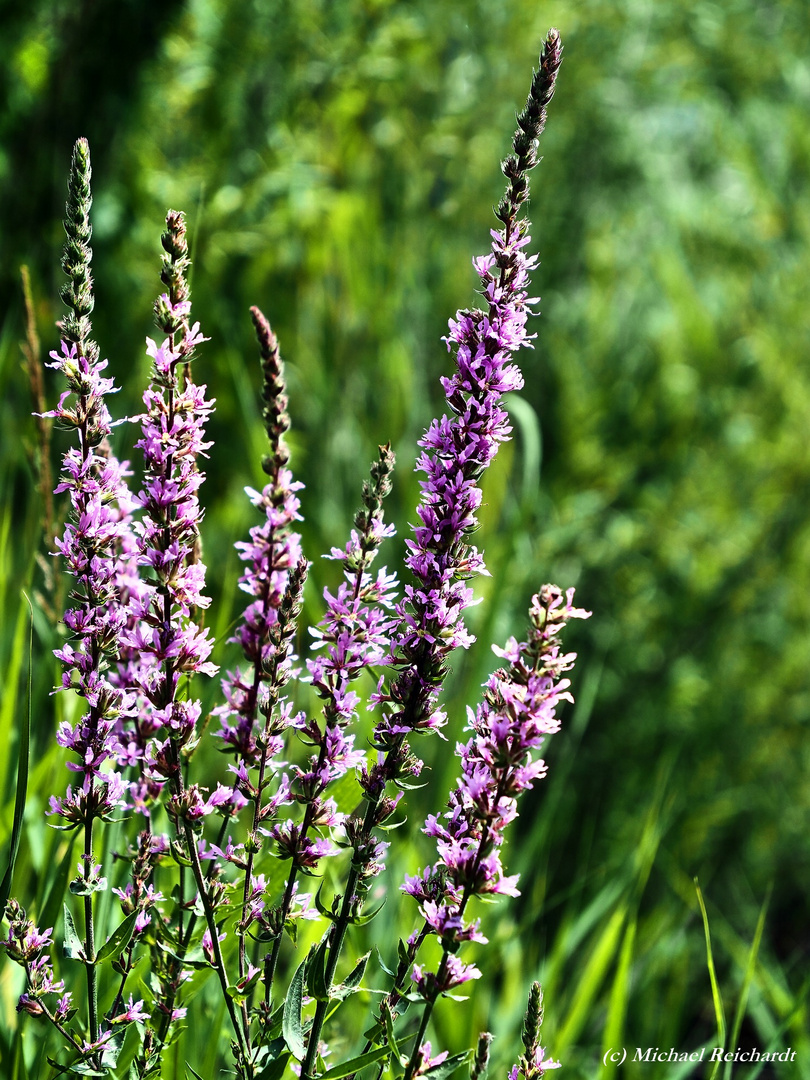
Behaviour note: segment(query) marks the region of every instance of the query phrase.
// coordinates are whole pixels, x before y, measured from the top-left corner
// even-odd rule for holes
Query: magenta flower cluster
[[[456,372],[442,380],[449,412],[433,422],[422,439],[417,469],[425,474],[414,539],[406,541],[408,552],[406,563],[416,582],[405,586],[404,598],[396,610],[402,625],[392,644],[392,660],[401,670],[391,691],[379,697],[388,706],[375,734],[383,747],[413,732],[442,729],[448,719],[437,703],[448,654],[456,648],[468,648],[475,641],[464,625],[463,612],[475,600],[468,578],[486,571],[482,555],[468,539],[478,525],[477,513],[481,502],[480,478],[511,431],[502,396],[523,386],[522,374],[509,357],[530,341],[525,327],[531,301],[527,294],[528,273],[537,260],[524,254],[529,235],[510,236],[505,231],[493,231],[492,254],[475,261],[488,309],[461,312],[449,323],[448,348],[455,347]],[[499,279],[490,272],[495,265],[505,268]]]
[[[558,635],[569,620],[588,618],[591,613],[573,606],[573,588],[564,599],[557,587],[548,584],[533,598],[530,610],[531,630],[527,641],[519,643],[512,637],[504,649],[492,648],[509,666],[496,670],[486,683],[483,702],[469,714],[470,741],[455,748],[461,764],[461,774],[444,814],[428,818],[423,832],[435,839],[439,860],[420,874],[407,879],[402,889],[416,899],[428,929],[441,941],[445,953],[436,974],[414,965],[413,981],[428,1001],[472,978],[481,977],[478,968],[460,963],[456,953],[463,941],[485,942],[477,921],[465,921],[465,909],[470,898],[498,894],[517,896],[517,877],[504,875],[500,854],[505,830],[517,816],[517,798],[547,773],[545,762],[535,755],[548,735],[560,730],[556,710],[561,701],[571,701],[570,681],[560,676],[574,665],[575,654],[561,652]]]
[[[178,697],[179,682],[198,673],[213,675],[219,670],[209,659],[213,645],[207,629],[200,629],[194,616],[211,602],[204,594],[205,566],[196,554],[202,516],[198,493],[205,476],[199,464],[211,444],[205,441],[205,425],[214,405],[206,399],[206,387],[194,384],[188,371],[196,347],[205,341],[198,323],[190,325],[190,302],[186,297],[182,274],[187,260],[183,217],[170,213],[164,238],[167,268],[178,272],[164,274],[174,286],[155,303],[160,326],[169,334],[159,346],[149,337],[146,350],[153,363],[152,378],[143,398],[145,411],[141,419],[142,436],[136,444],[144,459],[144,486],[137,499],[143,514],[134,526],[138,541],[138,562],[147,585],[128,602],[133,623],[122,636],[122,644],[141,659],[134,686],[149,707],[139,726],[139,738],[165,730],[166,736],[148,743],[143,764],[148,778],[175,778],[179,769],[177,749],[192,740],[201,711],[199,701]],[[185,368],[182,380],[177,377],[181,364]]]
[[[73,826],[109,816],[122,801],[125,787],[118,773],[108,765],[116,754],[115,731],[122,718],[132,707],[132,696],[115,687],[109,677],[110,661],[115,658],[126,615],[119,603],[117,549],[124,528],[116,506],[126,493],[125,470],[110,452],[107,440],[113,425],[105,398],[116,390],[112,379],[101,376],[108,363],[83,354],[76,342],[61,342],[61,353],[52,352],[52,366],[62,374],[68,386],[55,409],[45,414],[76,433],[78,445],[65,452],[61,480],[55,492],[68,492],[71,512],[56,546],[75,582],[71,595],[74,606],[66,611],[63,619],[73,639],[55,652],[65,667],[61,687],[73,689],[87,702],[87,712],[73,725],[65,721],[57,732],[57,742],[79,758],[67,767],[82,776],[76,790],[69,784],[64,798],[51,797],[51,808]]]

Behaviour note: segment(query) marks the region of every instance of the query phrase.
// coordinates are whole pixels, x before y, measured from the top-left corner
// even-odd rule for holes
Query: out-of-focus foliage
[[[496,978],[468,1006],[438,1015],[435,1041],[456,1051],[489,1026],[497,1070],[516,1058],[518,1021],[531,977],[546,987],[545,1041],[571,1077],[592,1075],[609,1045],[697,1047],[714,1035],[703,931],[691,878],[698,874],[707,900],[729,1023],[737,1006],[757,918],[769,886],[774,886],[741,1038],[752,1046],[795,1046],[807,1061],[810,760],[810,325],[806,315],[810,257],[810,19],[804,0],[623,0],[565,3],[530,0],[266,0],[99,4],[35,0],[3,16],[0,221],[2,292],[9,302],[0,349],[3,512],[0,736],[12,740],[14,688],[22,662],[19,584],[43,589],[34,561],[40,513],[24,448],[35,437],[16,342],[25,334],[17,266],[31,264],[42,342],[54,347],[62,191],[73,139],[87,135],[94,157],[96,334],[124,391],[120,410],[135,413],[147,367],[142,346],[157,285],[158,239],[166,208],[186,208],[194,237],[193,310],[212,340],[197,360],[218,403],[207,489],[206,552],[212,567],[216,635],[224,639],[233,610],[236,558],[228,551],[252,520],[241,486],[258,481],[262,439],[248,305],[258,302],[273,322],[289,365],[295,471],[307,484],[304,507],[309,558],[342,542],[376,443],[392,439],[400,460],[393,513],[400,524],[413,519],[415,441],[439,404],[446,317],[472,301],[471,255],[486,249],[502,158],[546,27],[559,25],[566,51],[530,204],[542,311],[535,352],[523,357],[527,388],[512,405],[517,436],[488,478],[481,541],[493,577],[479,583],[478,652],[457,661],[450,697],[457,732],[491,661],[486,645],[522,628],[528,596],[545,579],[573,585],[594,616],[577,634],[576,705],[549,751],[550,776],[520,818],[509,860],[523,874],[520,904],[482,912],[491,944],[479,959]],[[41,803],[31,804],[28,872],[35,891],[43,877]],[[37,690],[37,745],[44,754],[55,726],[47,676]],[[433,803],[455,776],[451,754],[434,750]],[[39,670],[50,672],[48,620],[38,614]],[[391,870],[414,869],[425,839],[415,836]],[[319,618],[318,588],[334,577],[316,564],[307,616]],[[13,769],[5,766],[3,801],[13,800]],[[642,1076],[653,1066],[627,1064],[624,1076]],[[379,939],[388,946],[396,928],[380,922]],[[0,1055],[17,1053],[6,1032]]]

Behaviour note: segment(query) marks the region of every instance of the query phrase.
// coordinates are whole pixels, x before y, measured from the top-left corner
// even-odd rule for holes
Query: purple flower
[[[482,940],[477,923],[464,922],[464,911],[470,897],[501,894],[517,896],[517,877],[505,876],[499,855],[505,829],[517,815],[516,798],[546,772],[545,763],[533,756],[548,735],[560,727],[554,711],[561,700],[571,701],[569,680],[560,676],[574,665],[574,653],[562,654],[557,636],[571,618],[587,618],[590,613],[573,606],[573,588],[565,596],[556,586],[547,585],[533,598],[530,610],[531,630],[527,641],[517,644],[512,638],[505,649],[493,650],[511,661],[508,668],[497,670],[486,683],[484,698],[475,713],[470,712],[471,740],[457,746],[462,773],[441,817],[429,816],[423,832],[435,838],[439,861],[415,877],[408,878],[402,889],[417,899],[427,925],[442,942],[445,950],[435,985],[443,984],[450,957],[464,940]],[[422,977],[417,985],[430,987]]]
[[[429,1072],[429,1070],[441,1064],[448,1056],[448,1051],[443,1051],[431,1058],[432,1048],[431,1043],[427,1041],[419,1047],[419,1059],[413,1074],[415,1076],[423,1075]]]
[[[226,704],[215,710],[222,724],[221,738],[247,767],[257,766],[261,758],[268,762],[282,749],[280,739],[269,746],[268,739],[282,730],[284,725],[277,721],[274,731],[264,731],[264,748],[258,746],[261,730],[257,730],[257,716],[262,713],[266,727],[282,686],[291,676],[294,657],[289,648],[289,634],[281,640],[278,635],[279,614],[289,589],[291,572],[303,562],[299,535],[292,526],[301,519],[298,493],[303,487],[288,468],[289,452],[283,438],[289,428],[284,371],[277,340],[260,309],[251,309],[263,363],[264,422],[271,448],[262,465],[270,480],[261,492],[246,487],[250,500],[263,514],[262,522],[250,529],[249,541],[235,544],[246,567],[238,584],[251,598],[232,641],[239,643],[249,668],[228,673],[222,685]],[[289,710],[279,716],[289,720]]]
[[[520,1075],[533,1077],[542,1077],[546,1071],[556,1069],[561,1067],[561,1063],[545,1057],[545,1050],[541,1047],[537,1047],[534,1053],[533,1060],[530,1071],[524,1072],[518,1065],[514,1065],[508,1074],[509,1080],[517,1080]]]
[[[475,965],[468,965],[459,960],[456,956],[448,955],[438,973],[427,972],[419,965],[413,965],[412,979],[419,993],[427,1000],[433,1000],[439,995],[463,984],[468,981],[480,978],[482,973]]]
[[[214,965],[216,961],[212,935],[210,930],[206,929],[203,934],[201,943],[203,951],[210,964]],[[219,942],[223,941],[228,934],[224,931],[216,936]]]
[[[40,931],[16,901],[12,899],[7,902],[5,913],[10,925],[6,939],[0,941],[0,948],[4,948],[9,958],[25,969],[27,984],[26,990],[19,998],[17,1010],[36,1016],[44,1015],[47,1007],[42,1002],[50,995],[59,994],[60,998],[56,1005],[56,1014],[63,1018],[71,1007],[71,993],[65,993],[64,980],[55,980],[51,961],[46,949],[51,949],[53,928]]]
[[[123,1011],[109,1021],[112,1025],[121,1024],[128,1024],[133,1022],[144,1023],[151,1014],[144,1012],[144,1004],[143,1000],[135,1002],[132,995],[130,995],[127,1006]]]
[[[92,1041],[83,1041],[81,1048],[82,1054],[88,1057],[100,1050],[105,1050],[113,1037],[113,1033],[112,1029],[106,1029],[99,1032],[98,1037]]]
[[[138,543],[137,563],[148,571],[148,583],[129,598],[130,619],[121,632],[121,643],[140,659],[130,670],[136,687],[151,707],[146,729],[140,726],[130,745],[121,737],[122,754],[132,749],[134,758],[141,756],[147,767],[147,775],[159,783],[177,774],[175,747],[191,740],[200,711],[199,702],[176,700],[180,679],[199,672],[214,675],[218,668],[208,660],[214,642],[195,622],[195,612],[208,606],[209,600],[203,593],[206,568],[199,558],[199,526],[202,516],[198,493],[204,477],[197,464],[210,445],[204,438],[205,425],[213,409],[203,386],[197,386],[188,374],[195,347],[205,340],[197,324],[189,325],[190,305],[184,275],[188,263],[184,216],[170,210],[164,239],[164,281],[171,282],[169,293],[161,294],[155,306],[159,324],[168,335],[160,346],[147,337],[147,352],[153,361],[152,379],[143,399],[146,409],[141,418],[142,435],[136,445],[144,455],[144,486],[137,498],[144,514],[135,527]],[[145,736],[158,732],[161,726],[168,729],[169,737],[162,745],[153,741],[144,753]]]

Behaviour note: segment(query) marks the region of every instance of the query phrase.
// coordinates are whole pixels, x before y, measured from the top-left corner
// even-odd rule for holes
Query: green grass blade
[[[30,610],[30,620],[28,652],[29,656],[27,698],[26,709],[22,711],[18,749],[18,764],[14,814],[9,848],[8,865],[0,886],[0,916],[4,911],[10,894],[14,868],[18,852],[27,793],[32,692],[33,640],[33,610],[27,595],[23,594]]]
[[[18,686],[26,649],[25,641],[26,619],[25,605],[21,603],[18,610],[8,661],[3,674],[4,691],[0,705],[0,744],[8,746],[13,744],[19,706]],[[12,780],[9,774],[12,764],[4,755],[0,763],[0,798],[10,801],[11,795],[10,788]],[[2,547],[0,543],[0,559],[4,558]],[[0,597],[0,609],[6,610]],[[4,833],[7,826],[4,820],[2,826]]]
[[[718,1046],[726,1046],[726,1028],[724,1008],[715,969],[708,917],[704,901],[697,877],[695,877],[694,882],[703,922],[707,954],[707,964],[710,978],[718,1035]],[[712,1071],[710,1080],[716,1076],[720,1066],[719,1060]]]
[[[760,911],[751,948],[749,952],[742,986],[733,1022],[730,1043],[730,1047],[736,1047],[739,1034],[746,1011],[750,989],[756,969],[758,955],[765,924],[772,888],[769,889]],[[728,1062],[724,1071],[724,1080],[731,1080],[732,1074],[732,1063]]]
[[[572,998],[572,1007],[555,1040],[555,1053],[560,1054],[577,1040],[589,1016],[592,1004],[597,995],[607,970],[617,951],[617,946],[627,913],[627,904],[621,904],[613,913],[591,949],[589,958]]]
[[[611,990],[603,1043],[603,1054],[624,1043],[624,1029],[630,986],[630,975],[637,925],[637,920],[634,916],[628,923],[625,931],[616,972]],[[615,1075],[618,1064],[609,1060],[604,1073],[606,1080]]]

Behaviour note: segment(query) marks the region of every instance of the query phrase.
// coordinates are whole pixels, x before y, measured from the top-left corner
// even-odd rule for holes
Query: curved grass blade
[[[704,901],[697,877],[695,877],[694,882],[703,922],[707,954],[707,965],[710,979],[718,1036],[718,1046],[726,1047],[726,1026],[724,1008],[715,969],[708,917]],[[718,1059],[711,1074],[710,1080],[714,1080],[721,1064]]]
[[[0,884],[0,916],[5,910],[5,906],[10,894],[14,868],[18,852],[27,793],[32,697],[33,609],[28,596],[22,593],[29,608],[30,614],[28,657],[27,705],[22,715],[18,748],[18,764],[14,814],[11,834],[7,869]]]
[[[732,1026],[732,1032],[730,1043],[732,1047],[736,1046],[746,1011],[749,993],[756,969],[757,960],[772,890],[772,885],[768,891],[760,911],[751,948],[748,957],[739,999]],[[728,1062],[724,1071],[724,1080],[732,1080],[732,1063]]]

